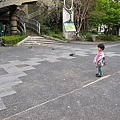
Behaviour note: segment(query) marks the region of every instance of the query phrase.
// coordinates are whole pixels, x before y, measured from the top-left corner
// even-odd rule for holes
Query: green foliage
[[[48,12],[47,10],[46,18],[43,23],[44,25],[50,27],[52,31],[53,30],[55,30],[53,29],[58,28],[62,30],[62,6],[60,1],[58,5],[56,2],[55,0],[55,4],[54,3],[53,7],[50,8]],[[55,5],[56,3],[57,5]]]
[[[96,30],[92,30],[92,34],[98,34],[98,31]]]
[[[120,41],[120,38],[116,36],[110,35],[101,35],[97,38],[104,41]]]
[[[62,32],[57,33],[57,34],[54,32],[50,32],[49,36],[51,36],[55,38],[57,38],[61,40],[67,41],[63,36]]]
[[[53,31],[56,33],[54,34],[60,34],[62,32],[57,28],[56,27]]]
[[[53,36],[51,37],[57,38],[63,40],[65,40],[62,35],[62,33],[59,29],[59,28],[56,27],[53,29],[54,28],[50,29],[51,28],[44,25],[42,25],[41,28],[41,34],[44,35]]]
[[[92,41],[91,37],[92,33],[86,33],[86,40],[88,41]]]
[[[70,42],[70,40],[66,39],[63,37],[63,33],[62,32],[56,33],[53,31],[54,32],[50,32],[49,35],[50,36],[54,38],[56,38],[60,40],[67,41],[65,42]]]
[[[111,0],[96,0],[96,6],[94,11],[92,12],[91,13],[92,16],[90,21],[92,25],[94,23],[95,23],[99,25],[102,24],[104,24],[108,26],[109,28],[112,27],[120,25],[120,2]]]
[[[61,34],[57,34],[53,33],[49,35],[55,38],[59,38],[58,39],[62,40],[63,38]]]
[[[50,32],[50,28],[44,25],[41,25],[41,34],[44,35],[48,35]]]
[[[27,36],[25,35],[21,36],[17,35],[15,36],[2,36],[3,42],[5,44],[10,44],[15,45],[25,38]]]

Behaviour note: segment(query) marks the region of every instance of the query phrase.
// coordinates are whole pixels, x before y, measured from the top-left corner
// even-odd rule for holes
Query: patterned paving
[[[11,87],[18,84],[23,83],[19,78],[19,77],[26,76],[27,74],[23,72],[25,71],[35,69],[35,68],[28,64],[31,64],[29,63],[33,64],[32,61],[28,61],[27,65],[27,67],[25,63],[18,60],[14,60],[16,61],[9,61],[9,64],[6,64],[0,65],[0,68],[3,68],[6,72],[8,74],[1,75],[0,80],[0,110],[7,108],[5,106],[1,100],[1,98],[12,94],[14,94],[17,92]],[[34,63],[34,65],[38,64],[40,63]],[[19,66],[22,65],[21,67]],[[25,62],[27,62],[26,60]]]
[[[80,56],[89,56],[91,54],[96,54],[96,48],[87,49],[83,49],[79,47],[72,47],[66,46],[66,47],[62,45],[51,45],[47,47],[51,47],[50,48],[54,47],[54,52],[44,52],[44,55],[40,56],[39,57],[39,53],[35,52],[38,53],[32,58],[28,58],[28,60],[21,61],[19,60],[8,61],[8,63],[0,65],[0,71],[1,69],[0,76],[1,74],[0,81],[0,110],[6,109],[6,107],[2,100],[2,96],[3,97],[17,93],[16,92],[12,87],[12,86],[17,85],[23,83],[19,78],[28,75],[23,71],[26,71],[36,69],[34,66],[36,65],[40,65],[42,61],[54,62],[58,62],[61,60],[58,58],[73,59],[76,57],[74,56],[69,56],[70,53],[75,53],[75,55]],[[115,56],[120,56],[120,54],[118,54],[114,52],[106,52],[106,56],[112,57]]]

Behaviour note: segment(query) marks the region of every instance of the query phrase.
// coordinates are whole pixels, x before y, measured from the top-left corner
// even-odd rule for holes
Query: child
[[[105,46],[103,44],[99,44],[98,47],[98,53],[95,57],[94,60],[96,64],[98,70],[98,74],[97,72],[96,77],[102,77],[102,66],[106,65],[105,64],[105,57],[104,52]]]

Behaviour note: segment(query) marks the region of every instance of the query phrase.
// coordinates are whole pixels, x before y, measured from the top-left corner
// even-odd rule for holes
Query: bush
[[[2,36],[3,42],[5,44],[10,44],[15,45],[25,38],[27,36],[25,35],[21,36],[17,35],[15,36]]]
[[[51,36],[62,40],[64,38],[59,34],[52,34]]]
[[[44,34],[47,35],[50,33],[50,28],[46,26],[42,25],[41,26],[41,34],[44,35]]]
[[[91,37],[92,33],[86,33],[86,37],[87,41],[92,41]]]
[[[57,38],[63,40],[62,34],[60,33],[58,34],[51,32],[49,35],[55,38]]]
[[[111,35],[100,35],[99,38],[100,40],[107,41],[119,41],[120,39],[119,37]]]
[[[56,28],[53,30],[55,34],[60,34],[60,30]]]
[[[51,37],[59,39],[64,41],[71,42],[69,40],[64,38],[63,35],[62,31],[61,33],[60,31],[59,34],[53,33],[55,32],[50,32],[49,36],[51,36]]]
[[[98,32],[99,31],[95,30],[90,31],[93,33],[91,34],[98,34]]]

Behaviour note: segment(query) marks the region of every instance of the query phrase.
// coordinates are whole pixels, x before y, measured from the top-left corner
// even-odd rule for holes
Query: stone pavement
[[[0,120],[120,120],[120,113],[119,115],[120,108],[120,67],[119,69],[120,61],[120,44],[106,44],[105,54],[106,54],[107,65],[103,69],[104,77],[100,78],[95,78],[96,69],[93,63],[93,59],[97,51],[97,46],[94,44],[89,45],[87,44],[68,44],[66,43],[59,45],[36,46],[29,48],[24,46],[16,47],[1,47],[0,50]],[[74,54],[74,56],[69,56],[70,52]]]

